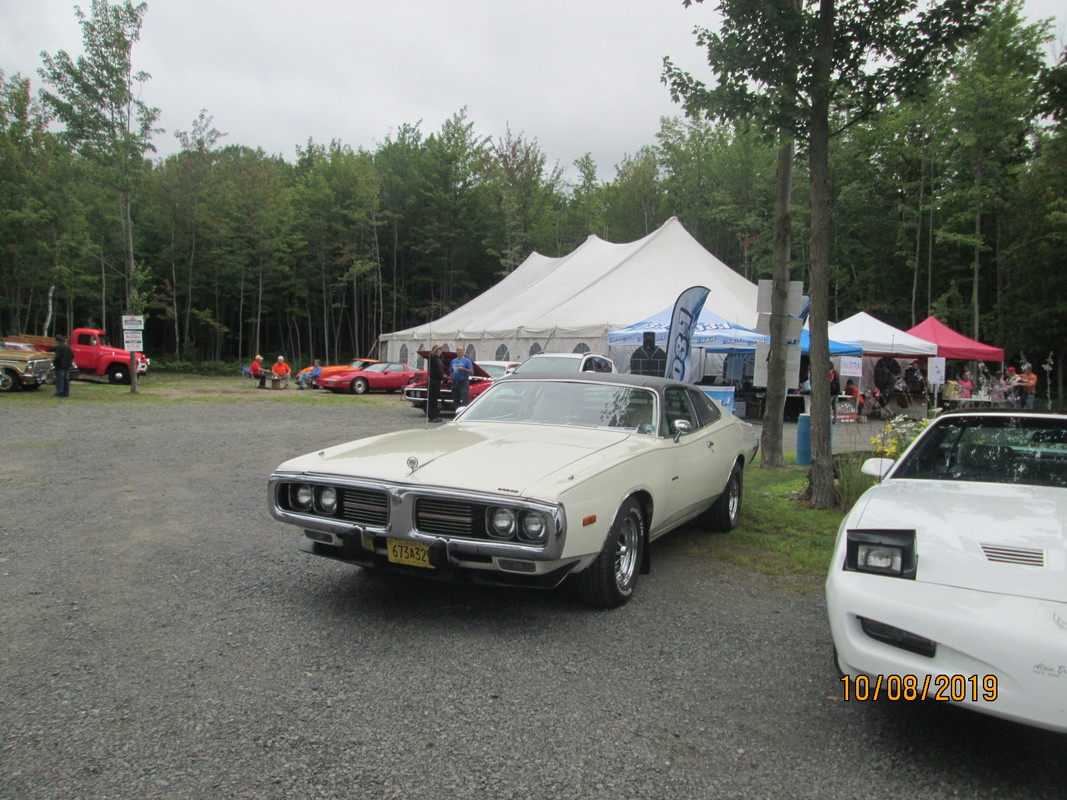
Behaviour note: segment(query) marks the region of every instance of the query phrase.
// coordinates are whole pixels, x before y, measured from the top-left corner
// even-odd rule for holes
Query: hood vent
[[[1045,554],[1043,550],[1032,548],[1015,547],[987,544],[980,545],[988,561],[1030,566],[1045,567]]]

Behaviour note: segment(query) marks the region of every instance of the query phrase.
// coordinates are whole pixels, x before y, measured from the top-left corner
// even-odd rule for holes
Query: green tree
[[[759,120],[766,128],[793,132],[807,147],[811,212],[809,284],[812,376],[824,374],[829,362],[828,323],[830,247],[831,243],[829,150],[831,137],[870,115],[892,97],[915,89],[961,37],[975,28],[980,0],[940,0],[918,10],[912,0],[875,3],[864,0],[819,0],[808,5],[798,0],[719,0],[716,8],[724,17],[719,31],[701,30],[697,39],[705,48],[718,84],[711,90],[668,63],[666,77],[677,97],[686,98],[687,109],[730,109],[742,119]],[[830,446],[830,398],[828,381],[812,379],[812,503],[818,509],[835,504]]]

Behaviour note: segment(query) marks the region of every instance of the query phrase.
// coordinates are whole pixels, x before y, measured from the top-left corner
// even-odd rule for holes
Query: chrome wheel
[[[646,544],[643,513],[639,503],[633,498],[628,498],[619,509],[599,555],[588,567],[574,577],[579,596],[590,604],[606,608],[616,608],[628,602],[633,593],[641,567],[643,550]]]
[[[639,566],[638,562],[642,533],[642,528],[639,511],[634,510],[626,516],[620,527],[616,543],[615,570],[614,568],[616,586],[621,591],[629,591],[636,577]]]

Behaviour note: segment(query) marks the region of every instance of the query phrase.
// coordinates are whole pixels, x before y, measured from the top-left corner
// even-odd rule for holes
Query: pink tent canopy
[[[1005,353],[1003,349],[984,344],[958,333],[942,323],[932,315],[906,332],[937,345],[937,355],[948,359],[994,361],[1004,361]]]

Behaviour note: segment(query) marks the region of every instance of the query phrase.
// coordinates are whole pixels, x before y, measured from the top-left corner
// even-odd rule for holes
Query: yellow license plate
[[[387,542],[388,560],[393,563],[430,569],[434,568],[430,561],[430,550],[428,545],[423,543],[389,538]]]

